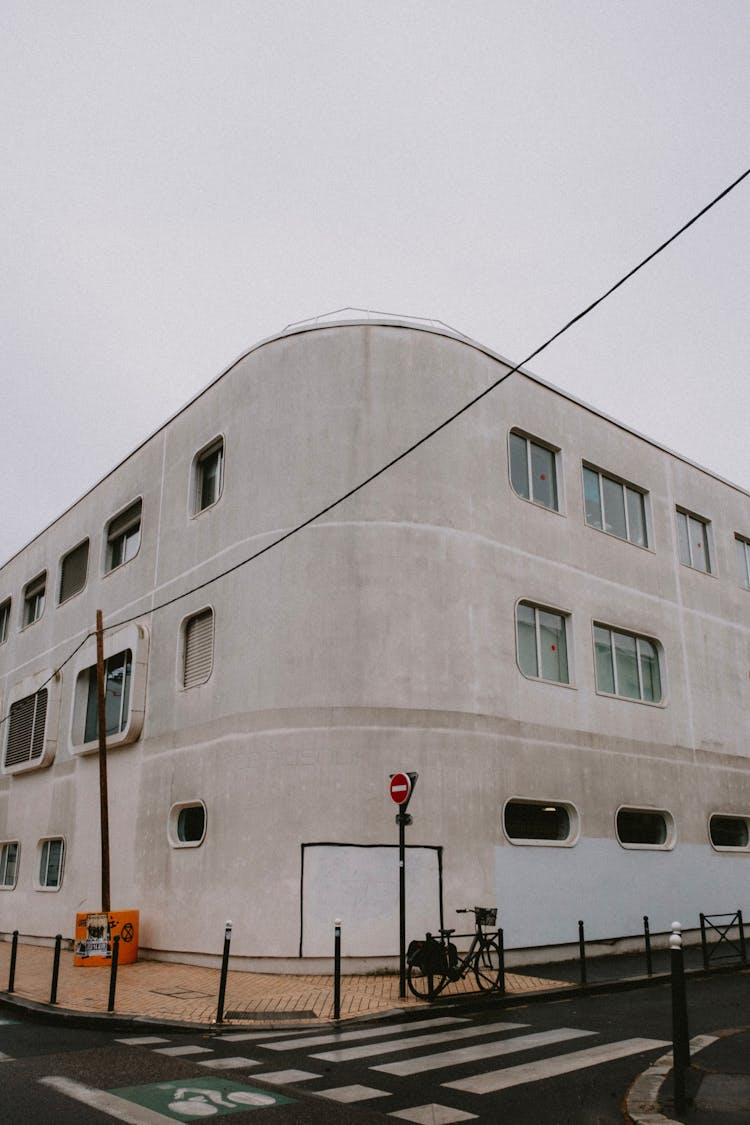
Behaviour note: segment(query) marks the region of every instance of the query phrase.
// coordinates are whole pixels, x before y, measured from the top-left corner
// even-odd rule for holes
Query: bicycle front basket
[[[485,926],[493,926],[496,924],[497,914],[497,908],[489,908],[475,907],[475,914],[477,924]]]

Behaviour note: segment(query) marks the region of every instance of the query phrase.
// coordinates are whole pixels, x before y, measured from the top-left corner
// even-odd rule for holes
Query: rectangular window
[[[223,481],[223,440],[218,439],[196,456],[194,467],[194,497],[193,510],[195,514],[213,505],[219,498],[221,494]]]
[[[677,522],[680,561],[685,565],[707,573],[712,571],[708,537],[708,522],[699,517],[682,510],[678,509],[676,514]]]
[[[628,699],[650,702],[660,702],[662,697],[661,677],[658,650],[654,642],[643,637],[618,631],[599,625],[594,625],[594,638],[596,682],[598,691]]]
[[[106,734],[113,735],[125,730],[127,727],[132,669],[132,654],[129,649],[107,659],[104,663],[105,706]],[[88,689],[84,735],[84,743],[98,739],[98,717],[97,672],[96,666],[92,666],[88,671]]]
[[[524,675],[557,683],[569,683],[566,631],[566,620],[565,615],[524,602],[517,605],[516,618],[518,664]]]
[[[642,491],[590,467],[584,464],[583,472],[585,519],[589,525],[640,546],[648,546],[645,510],[645,495]]]
[[[7,842],[0,845],[0,887],[8,889],[12,889],[16,886],[19,846],[17,841],[12,842]]]
[[[43,888],[57,889],[62,883],[64,844],[63,839],[50,839],[42,842],[40,849],[39,886]]]
[[[7,599],[0,607],[0,644],[4,643],[8,638],[11,604],[11,599]]]
[[[63,603],[84,588],[86,582],[89,547],[88,538],[64,556],[60,565],[59,603]]]
[[[32,581],[28,583],[24,590],[23,627],[25,627],[39,620],[44,612],[46,584],[46,571]]]
[[[5,768],[31,762],[42,757],[45,738],[45,728],[48,696],[47,689],[43,689],[16,702],[11,705],[9,713],[8,731],[4,761]]]
[[[125,512],[111,520],[107,528],[106,571],[110,571],[129,561],[137,554],[141,539],[141,518],[142,502],[139,500]]]
[[[184,624],[183,686],[187,688],[199,685],[207,681],[211,673],[213,660],[214,616],[210,608],[188,618]]]
[[[750,589],[750,541],[736,534],[735,541],[738,574],[739,584],[746,589]],[[0,630],[0,639],[2,639],[2,634]]]
[[[517,494],[530,501],[553,510],[559,510],[556,467],[556,450],[512,430],[510,434],[510,462],[511,484]]]

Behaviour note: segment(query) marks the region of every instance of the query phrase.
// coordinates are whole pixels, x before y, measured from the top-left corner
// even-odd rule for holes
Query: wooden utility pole
[[[97,687],[98,736],[101,844],[101,908],[103,913],[110,911],[110,870],[107,765],[105,687],[103,646],[103,619],[101,610],[97,610],[96,619]]]

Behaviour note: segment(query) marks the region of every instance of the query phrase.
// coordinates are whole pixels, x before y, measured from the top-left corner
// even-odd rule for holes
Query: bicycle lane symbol
[[[193,1082],[189,1081],[160,1083],[143,1086],[116,1089],[109,1092],[119,1097],[160,1113],[164,1116],[179,1121],[185,1121],[220,1116],[255,1108],[265,1108],[281,1104],[290,1104],[292,1100],[281,1095],[226,1080],[201,1077]]]

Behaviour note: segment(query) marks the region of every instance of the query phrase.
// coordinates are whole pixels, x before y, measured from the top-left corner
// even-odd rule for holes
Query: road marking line
[[[666,1041],[636,1038],[614,1043],[598,1045],[589,1049],[491,1072],[456,1081],[443,1083],[445,1087],[477,1094],[493,1093],[510,1087],[561,1075],[668,1045]]]
[[[317,1092],[320,1096],[343,1103],[352,1103],[369,1099],[391,1096],[390,1092],[356,1084]]]
[[[174,1119],[116,1096],[105,1091],[93,1088],[64,1077],[49,1076],[39,1079],[39,1082],[77,1101],[99,1110],[115,1118],[126,1125],[173,1125]]]
[[[13,1057],[2,1052],[0,1052],[0,1062],[13,1061]]]
[[[380,1025],[375,1028],[307,1037],[302,1037],[270,1043],[258,1044],[271,1050],[303,1049],[307,1046],[314,1046],[391,1035],[395,1032],[424,1029],[444,1025],[450,1025],[469,1022],[465,1018],[453,1017],[442,1017],[393,1025]]]
[[[392,1053],[443,1042],[453,1042],[458,1039],[470,1038],[529,1027],[528,1024],[501,1022],[485,1025],[477,1025],[467,1028],[457,1029],[372,1044],[373,1043],[328,1052],[312,1054],[312,1058],[328,1061],[341,1062],[370,1057],[383,1053]]]
[[[185,1045],[181,1046],[173,1046],[169,1047],[155,1048],[154,1053],[159,1053],[171,1057],[188,1056],[202,1054],[213,1053],[213,1049],[194,1045]]]
[[[404,1110],[391,1112],[387,1116],[420,1125],[457,1125],[457,1123],[476,1119],[478,1115],[438,1104],[433,1103]]]
[[[279,1038],[290,1034],[288,1030],[274,1032],[264,1031],[241,1032],[227,1033],[214,1036],[218,1040],[226,1042],[239,1042],[264,1038]]]
[[[146,1046],[163,1043],[169,1043],[168,1039],[162,1037],[150,1036],[140,1036],[142,1037],[119,1038],[114,1041],[126,1045],[135,1045]]]
[[[253,1080],[261,1080],[269,1083],[273,1085],[282,1085],[302,1082],[323,1077],[319,1074],[301,1070],[290,1069],[273,1072],[257,1073],[253,1074]]]
[[[376,1071],[403,1076],[417,1074],[432,1070],[473,1062],[535,1048],[541,1046],[597,1034],[591,1031],[567,1028],[561,1028],[542,1032],[537,1032],[498,1041],[461,1048],[392,1063],[378,1065],[370,1068]]]
[[[197,1064],[207,1068],[218,1069],[237,1069],[262,1065],[260,1061],[245,1057],[225,1057],[208,1060],[197,1060]]]

